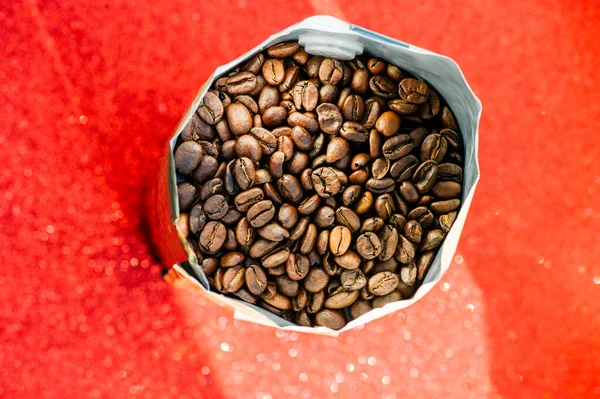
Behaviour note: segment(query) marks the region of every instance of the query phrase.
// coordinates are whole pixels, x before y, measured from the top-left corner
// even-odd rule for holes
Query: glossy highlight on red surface
[[[496,1],[416,2],[298,1],[138,1],[90,2],[26,0],[0,3],[0,160],[0,398],[58,398],[72,393],[82,398],[323,398],[327,397],[428,398],[585,398],[600,396],[600,153],[598,83],[600,79],[600,8],[592,2],[527,2],[519,5]],[[326,13],[456,59],[484,107],[480,133],[481,178],[454,262],[444,279],[428,296],[414,306],[334,339],[289,333],[232,320],[231,312],[163,281],[149,241],[144,208],[160,155],[178,120],[212,71],[281,29],[309,15]]]

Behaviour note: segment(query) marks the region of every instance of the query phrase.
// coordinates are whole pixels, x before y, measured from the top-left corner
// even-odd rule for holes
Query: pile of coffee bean
[[[336,329],[376,307],[411,297],[420,285],[461,206],[463,151],[461,136],[454,115],[439,94],[422,81],[382,59],[365,56],[346,61],[309,55],[297,42],[287,42],[273,46],[217,80],[204,97],[193,118],[180,135],[174,155],[181,215],[177,226],[193,248],[213,290],[256,305],[301,326],[324,326]]]

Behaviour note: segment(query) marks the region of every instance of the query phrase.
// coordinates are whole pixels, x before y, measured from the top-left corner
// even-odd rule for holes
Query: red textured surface
[[[376,7],[360,1],[165,1],[1,1],[0,5],[0,398],[81,397],[247,397],[251,398],[310,397],[430,397],[585,398],[600,396],[600,172],[600,136],[597,132],[600,49],[600,10],[595,2],[539,1],[511,5],[504,1],[382,1]],[[290,334],[233,321],[229,311],[169,287],[159,278],[159,266],[152,257],[143,218],[143,205],[154,167],[175,124],[211,71],[285,26],[316,13],[331,13],[366,27],[452,57],[459,63],[484,106],[480,142],[481,180],[453,267],[431,294],[415,306],[336,339]]]

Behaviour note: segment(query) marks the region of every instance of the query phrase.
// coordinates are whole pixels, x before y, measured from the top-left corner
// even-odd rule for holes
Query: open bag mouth
[[[209,297],[213,301],[235,308],[235,318],[274,327],[298,331],[336,336],[341,331],[348,330],[409,306],[427,294],[440,279],[448,268],[454,255],[479,178],[479,165],[478,166],[478,128],[482,105],[470,88],[457,64],[451,59],[384,36],[328,16],[318,16],[309,18],[276,34],[237,59],[216,69],[216,71],[208,80],[179,124],[159,167],[159,178],[150,199],[152,209],[156,210],[150,216],[154,243],[166,268],[165,280],[172,283],[185,280],[186,284],[196,289],[201,294]],[[188,215],[190,208],[180,209],[180,198],[178,198],[178,184],[184,181],[180,173],[183,164],[179,160],[177,166],[175,161],[177,151],[182,141],[182,132],[189,128],[194,119],[201,118],[204,122],[214,122],[219,119],[214,110],[223,114],[219,118],[229,118],[234,111],[225,112],[219,106],[208,106],[208,99],[215,95],[210,93],[207,98],[207,93],[216,88],[218,90],[221,84],[229,83],[229,88],[225,88],[225,93],[229,90],[231,100],[236,96],[236,103],[241,105],[239,108],[255,107],[250,99],[238,97],[245,95],[251,87],[254,89],[252,80],[256,78],[254,74],[237,74],[230,80],[224,79],[236,66],[247,65],[261,53],[266,55],[265,58],[273,62],[265,66],[265,60],[261,67],[261,74],[266,72],[281,75],[279,69],[284,62],[274,62],[279,55],[289,57],[285,51],[291,52],[297,43],[301,45],[306,53],[306,57],[322,56],[326,59],[337,59],[343,61],[354,59],[368,53],[366,60],[376,58],[393,65],[411,75],[403,75],[404,84],[400,85],[398,81],[394,82],[401,94],[389,94],[390,97],[384,100],[389,101],[396,97],[398,100],[398,107],[419,103],[420,112],[424,109],[420,104],[430,104],[429,98],[426,101],[419,98],[425,90],[420,88],[418,81],[425,82],[433,94],[438,93],[441,104],[446,104],[453,114],[459,128],[456,131],[461,136],[463,153],[459,163],[462,169],[460,178],[462,182],[462,190],[453,198],[460,199],[460,207],[452,217],[451,226],[447,232],[440,229],[439,212],[435,212],[435,225],[443,232],[443,240],[440,246],[430,250],[435,251],[435,256],[431,255],[429,268],[418,279],[418,286],[409,298],[386,303],[350,320],[347,313],[343,328],[329,328],[322,325],[315,325],[315,314],[310,315],[313,327],[297,325],[295,319],[287,320],[265,309],[263,307],[272,310],[282,306],[274,298],[274,295],[281,295],[275,290],[269,298],[262,294],[260,302],[268,304],[261,307],[237,298],[226,296],[214,290],[214,276],[207,276],[198,261],[197,251],[205,251],[202,255],[211,256],[211,245],[214,245],[215,237],[220,235],[219,219],[224,216],[227,205],[223,202],[226,195],[216,199],[211,197],[210,204],[203,203],[206,210],[207,205],[212,213],[203,227],[202,233],[206,224],[211,223],[211,231],[199,239],[199,234],[193,237],[198,244],[188,241],[189,233]],[[331,175],[331,168],[342,157],[336,156],[336,151],[346,151],[346,147],[353,151],[353,156],[362,152],[369,154],[370,129],[365,129],[369,138],[365,140],[361,136],[364,135],[360,127],[349,124],[347,129],[330,136],[326,133],[324,134],[325,140],[330,140],[327,146],[335,147],[327,155],[325,149],[316,153],[324,156],[324,162],[312,168],[312,184],[318,186],[314,188],[315,192],[307,193],[302,202],[295,203],[294,194],[289,192],[288,187],[295,188],[294,178],[299,182],[301,181],[301,173],[289,179],[291,182],[281,182],[279,187],[288,190],[283,198],[285,201],[294,203],[297,210],[299,204],[304,207],[301,213],[314,222],[319,204],[337,204],[338,206],[332,208],[335,212],[337,226],[341,227],[349,226],[348,230],[355,240],[361,236],[360,252],[354,240],[351,249],[344,249],[355,254],[358,252],[361,256],[360,269],[354,268],[355,258],[344,253],[335,254],[331,238],[333,235],[342,242],[345,229],[339,228],[334,233],[334,228],[326,229],[330,245],[326,246],[328,256],[335,257],[335,262],[330,262],[341,270],[350,269],[346,272],[346,281],[355,281],[364,277],[368,280],[363,289],[380,290],[387,295],[386,287],[394,283],[393,279],[409,280],[416,270],[408,270],[405,266],[401,271],[382,275],[383,271],[378,272],[378,277],[373,281],[373,274],[366,272],[360,277],[362,273],[351,273],[350,270],[362,270],[363,262],[372,256],[367,251],[372,248],[371,236],[376,241],[384,234],[382,230],[377,230],[377,234],[367,234],[369,232],[356,229],[353,219],[356,215],[354,204],[350,207],[343,206],[341,199],[338,204],[327,199],[331,194],[328,190],[338,190],[335,195],[342,195],[341,188],[348,189],[350,183],[342,184],[342,188],[336,186],[337,179],[341,177]],[[450,183],[434,190],[436,194],[430,195],[432,185],[428,183],[430,174],[435,172],[431,169],[434,168],[439,180],[443,171],[442,181],[452,181],[456,174],[450,165],[439,171],[439,165],[447,163],[448,157],[440,153],[442,144],[448,149],[448,141],[451,149],[454,138],[440,134],[441,129],[428,129],[427,142],[427,149],[424,156],[422,141],[419,146],[422,149],[420,154],[418,148],[407,149],[407,145],[413,145],[415,139],[406,132],[394,131],[388,136],[383,136],[383,133],[389,134],[384,129],[389,125],[389,122],[382,130],[372,126],[384,140],[387,147],[383,150],[388,152],[379,156],[377,165],[374,164],[375,160],[369,159],[369,173],[379,173],[362,192],[373,192],[373,202],[380,200],[381,209],[385,210],[385,194],[391,198],[397,192],[401,202],[402,200],[411,199],[416,184],[419,196],[405,211],[407,213],[416,209],[422,200],[428,212],[430,210],[430,204],[437,200],[439,202],[448,201],[450,198],[445,198],[443,193],[454,186]],[[415,154],[415,159],[421,158],[418,166],[401,165],[398,168],[410,169],[413,172],[418,169],[420,178],[415,180],[414,175],[400,192],[399,182],[386,180],[383,176],[390,176],[388,171],[392,164],[399,162],[397,156],[406,157],[409,154]],[[251,212],[252,221],[258,226],[260,217],[268,221],[260,226],[260,236],[278,240],[277,234],[288,234],[294,230],[278,230],[278,227],[269,225],[269,221],[275,221],[278,218],[272,215],[273,211],[262,197],[262,204]],[[364,104],[361,103],[364,100],[358,98],[355,101],[346,99],[341,111],[345,121],[364,125]],[[225,272],[229,282],[236,284],[244,270],[248,273],[247,267],[236,264],[235,256],[230,256],[224,260],[220,252],[215,252],[214,256],[219,256],[219,263],[227,263],[225,266],[228,269],[218,275],[221,282]],[[370,79],[369,92],[385,96],[391,79],[384,73],[380,75],[371,72],[377,72],[377,64],[366,66],[370,72],[364,75],[374,78],[378,76],[386,77],[380,79]],[[243,180],[248,177],[248,169],[256,173],[254,166],[245,164],[242,160],[248,157],[238,157],[238,163],[232,163],[231,174],[237,184],[248,190],[253,184],[252,181],[248,187]],[[318,113],[303,88],[298,89],[298,97],[289,99],[291,103],[305,108],[302,111],[316,113],[325,122],[328,110],[324,107]],[[327,294],[330,306],[333,306],[333,309],[337,309],[336,305],[330,305],[336,301],[348,300],[347,297],[365,298],[354,293],[353,289],[346,289],[346,283],[328,288],[331,291]],[[297,115],[298,121],[287,119],[289,124],[300,126],[314,138],[317,134],[323,135],[323,130],[328,128],[320,123],[314,134],[309,118],[305,120],[300,117],[305,115]],[[418,252],[420,247],[427,250],[427,247],[420,241],[413,240],[405,225],[404,232],[396,232],[405,240],[413,241],[413,246]],[[278,138],[277,150],[287,155],[281,148],[281,141],[292,141],[297,147],[301,146],[305,137],[299,133],[291,140]],[[289,246],[286,253],[274,254],[282,257],[306,252],[301,248],[301,243]],[[331,62],[331,69],[323,72],[320,79],[335,79],[337,63]],[[280,83],[281,76],[263,76],[269,83]],[[424,220],[426,212],[414,211],[413,219]],[[240,131],[233,133],[242,133],[239,137],[243,136],[250,128],[240,125]],[[251,151],[247,154],[241,143],[235,150],[241,151],[243,154],[253,156]],[[297,81],[290,83],[291,87],[284,87],[281,93],[292,90]],[[230,207],[241,206],[233,201],[234,196],[228,199]],[[190,166],[190,169],[208,167],[203,164]],[[305,72],[306,59],[298,61]],[[432,236],[431,240],[439,240],[429,229],[427,234]],[[191,143],[189,151],[192,152],[199,146]],[[272,253],[260,256],[261,259],[256,261],[266,262],[265,258]],[[429,203],[422,199],[423,195],[432,197]],[[287,289],[285,284],[277,286],[278,291]],[[183,227],[181,214],[184,213],[186,227]],[[306,287],[306,279],[299,282],[301,287]],[[243,208],[247,220],[249,218],[248,209]],[[340,272],[327,275],[339,278]],[[437,121],[441,120],[441,111],[435,117]],[[237,123],[232,125],[231,130],[239,128]],[[265,151],[270,151],[269,147],[263,142]],[[373,212],[370,210],[363,214],[372,216]],[[332,145],[333,138],[342,138]],[[198,191],[202,184],[190,190]],[[265,113],[262,113],[260,119],[269,120],[265,118]],[[447,204],[437,205],[440,210],[442,206],[451,206]],[[272,262],[280,262],[282,260],[273,258]],[[382,259],[379,253],[373,258]],[[436,138],[429,139],[436,131]],[[438,126],[443,128],[445,122],[437,122],[442,124]],[[387,185],[393,185],[392,193]],[[386,219],[386,225],[394,226]],[[267,50],[279,45],[276,50]],[[360,219],[361,225],[367,217]],[[322,318],[331,316],[323,313]],[[258,93],[254,96],[260,102]],[[231,227],[233,231],[236,227],[235,223]],[[312,298],[313,295],[310,291],[307,294]],[[337,294],[337,299],[329,299]],[[361,124],[354,121],[360,118]],[[271,160],[277,157],[270,154]],[[404,136],[411,138],[403,141]],[[272,118],[278,118],[275,112]],[[408,118],[408,127],[412,121]],[[267,170],[272,171],[267,163]],[[314,227],[317,223],[309,223]],[[328,163],[326,158],[331,155]],[[343,75],[343,69],[338,70]],[[305,149],[307,153],[309,150],[308,146]],[[225,151],[222,144],[221,151]],[[206,182],[202,176],[202,183]],[[309,83],[310,77],[305,80]],[[248,140],[249,143],[254,143],[252,140]],[[408,217],[407,221],[413,223]],[[306,111],[307,106],[311,111]],[[228,149],[233,152],[233,147]],[[308,199],[315,197],[310,202]],[[400,230],[399,224],[396,230]],[[323,262],[329,264],[329,260]],[[326,265],[320,269],[326,269]],[[349,208],[350,212],[344,210]],[[211,282],[213,283],[213,288],[211,288]],[[289,118],[290,112],[286,116]],[[267,130],[272,130],[269,126]],[[252,205],[260,201],[255,201]]]

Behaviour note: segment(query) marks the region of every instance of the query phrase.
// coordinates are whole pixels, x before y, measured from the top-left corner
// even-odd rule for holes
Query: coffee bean
[[[294,297],[298,294],[299,288],[299,284],[297,281],[290,279],[285,273],[284,275],[277,277],[275,281],[277,287],[277,291],[286,296],[290,297]]]
[[[186,141],[180,145],[175,152],[174,158],[175,166],[178,172],[185,174],[189,174],[195,170],[195,169],[200,163],[203,153],[201,145],[194,141]]]
[[[308,273],[305,278],[303,284],[304,288],[310,293],[316,293],[323,290],[329,282],[329,275],[321,268],[312,268]]]
[[[361,226],[360,232],[362,233],[367,232],[376,232],[382,228],[384,224],[384,220],[378,217],[371,217],[364,220]]]
[[[351,243],[351,230],[344,226],[337,226],[331,231],[330,235],[329,244],[331,252],[336,256],[343,255],[348,249]]]
[[[356,253],[348,249],[343,255],[335,256],[334,261],[335,263],[345,269],[352,270],[358,269],[360,265],[361,261],[361,257]]]
[[[390,169],[390,163],[389,159],[385,158],[378,158],[373,161],[373,163],[371,169],[371,171],[373,178],[378,179],[378,180],[384,178],[387,174]]]
[[[185,182],[177,185],[178,198],[178,202],[180,210],[184,212],[188,210],[194,202],[196,200],[197,190],[192,184]]]
[[[242,68],[243,71],[247,71],[252,73],[256,75],[260,72],[265,58],[263,54],[259,53],[246,62]]]
[[[413,142],[415,148],[419,148],[423,145],[422,144],[425,139],[429,134],[428,130],[422,127],[418,127],[410,132],[409,135],[411,139]]]
[[[422,239],[423,231],[421,225],[416,220],[411,220],[406,223],[404,230],[405,235],[411,242],[415,243],[419,243]]]
[[[399,238],[397,248],[394,255],[395,259],[399,262],[403,264],[407,264],[412,262],[415,256],[415,247],[407,238],[400,234],[398,238]]]
[[[247,212],[250,207],[256,203],[264,199],[264,195],[263,191],[259,188],[252,188],[239,194],[235,197],[234,202],[237,209],[241,212]]]
[[[436,199],[450,199],[459,198],[462,190],[462,186],[458,183],[451,181],[442,181],[435,184],[432,189],[432,193]]]
[[[254,229],[249,223],[247,218],[244,217],[239,220],[236,226],[235,235],[236,233],[236,239],[239,245],[244,246],[250,246],[254,239],[256,234]]]
[[[344,287],[340,287],[333,292],[329,296],[325,301],[324,306],[330,309],[340,309],[345,308],[351,305],[357,300],[359,295],[359,291],[347,291]]]
[[[262,72],[263,76],[267,83],[273,86],[277,86],[282,83],[285,76],[285,70],[284,65],[282,61],[277,59],[270,59],[265,61],[262,67]]]
[[[395,83],[390,79],[386,76],[380,75],[376,75],[371,78],[369,82],[369,86],[372,92],[377,96],[384,98],[392,98],[396,96],[397,91],[397,87]]]
[[[334,223],[335,217],[335,212],[332,207],[326,206],[321,206],[317,211],[314,217],[314,220],[317,226],[322,229],[330,226]]]
[[[267,255],[262,259],[262,264],[265,268],[269,269],[284,264],[287,260],[290,254],[289,248],[283,248],[281,249],[275,250]]]
[[[205,122],[198,114],[194,114],[192,118],[188,123],[183,129],[180,135],[180,137],[183,142],[190,141],[210,140],[214,139],[215,135],[215,127]]]
[[[280,102],[280,95],[279,91],[274,87],[269,85],[265,85],[261,91],[260,96],[258,100],[259,111],[263,114],[268,109],[272,107],[278,106]]]
[[[338,330],[344,327],[346,323],[345,319],[343,315],[340,311],[328,309],[323,309],[317,313],[315,317],[315,321],[316,325],[326,327],[334,330]]]
[[[231,131],[234,135],[239,136],[243,135],[249,132],[253,125],[252,121],[252,117],[249,111],[243,104],[239,103],[234,103],[226,108],[227,120],[228,124]]]
[[[327,252],[329,245],[329,238],[330,232],[327,230],[322,230],[319,234],[317,238],[316,247],[316,249],[319,255],[323,255]]]
[[[376,130],[384,136],[386,137],[390,137],[396,134],[400,128],[401,120],[399,116],[395,112],[391,111],[385,111],[377,120],[375,126]]]
[[[251,206],[247,213],[247,218],[249,223],[252,227],[257,228],[261,227],[271,221],[275,214],[275,208],[270,200],[262,200]]]
[[[378,217],[384,220],[388,220],[395,212],[395,206],[393,198],[390,194],[383,194],[376,199],[375,204],[375,211]]]
[[[204,208],[205,213],[210,219],[217,220],[221,219],[227,212],[229,208],[227,201],[222,195],[213,195],[205,201]]]
[[[292,130],[292,134],[291,139],[296,147],[300,150],[304,151],[308,151],[312,149],[313,142],[311,136],[308,131],[300,126],[295,126]],[[286,137],[282,137],[282,139]]]
[[[399,282],[399,278],[397,274],[390,272],[379,272],[371,277],[368,281],[368,291],[372,294],[376,296],[384,296],[390,293],[397,287]]]
[[[285,173],[282,177],[277,180],[277,187],[281,195],[286,199],[295,204],[299,203],[303,198],[303,191],[301,186],[298,180],[293,176]]]
[[[252,162],[249,158],[243,158],[236,159],[234,166],[234,173],[235,179],[240,189],[245,190],[249,189],[253,185],[254,181],[255,168]]]
[[[453,181],[461,184],[463,175],[461,167],[452,163],[444,163],[439,165],[437,173],[437,181]]]
[[[343,120],[342,114],[338,108],[334,104],[326,103],[321,103],[316,109],[318,117],[318,124],[321,130],[326,133],[332,135],[338,133],[338,132],[342,126]]]
[[[312,175],[312,179],[315,191],[322,197],[327,198],[338,193],[341,189],[341,184],[338,175],[333,168],[327,167],[322,167],[315,170]]]
[[[381,243],[382,250],[378,258],[383,261],[386,261],[392,258],[396,250],[399,240],[399,236],[397,230],[393,226],[388,224],[383,227],[378,233],[378,237]]]
[[[358,69],[354,71],[352,78],[351,85],[352,90],[356,93],[362,95],[366,94],[369,87],[369,80],[370,76],[368,71],[365,69]]]
[[[430,119],[439,114],[441,105],[440,100],[438,96],[434,91],[430,89],[429,94],[427,101],[420,106],[420,110],[419,114],[422,119],[426,120]]]
[[[213,93],[207,92],[202,100],[198,109],[198,114],[206,123],[210,125],[214,125],[220,121],[223,116],[224,109],[221,101],[218,96]]]
[[[439,247],[442,243],[445,237],[444,231],[440,229],[436,229],[427,232],[421,243],[420,250],[423,251],[427,251],[435,249]]]
[[[398,135],[390,138],[385,141],[382,147],[383,155],[387,158],[391,160],[396,160],[401,158],[407,155],[412,151],[414,147],[410,136],[403,134]]]
[[[275,247],[279,245],[279,243],[274,241],[270,241],[265,239],[260,238],[256,240],[251,246],[249,252],[250,257],[257,259],[261,258],[265,255],[272,251]]]
[[[268,298],[263,295],[261,295],[262,300],[268,304],[278,309],[285,310],[287,310],[291,308],[291,302],[289,298],[285,296],[278,293],[277,293],[272,297]]]
[[[311,134],[315,134],[318,132],[319,126],[317,119],[314,119],[310,116],[306,114],[299,112],[291,112],[287,118],[287,122],[291,127],[300,126],[308,130]]]
[[[284,107],[280,106],[274,106],[266,109],[262,115],[262,120],[265,126],[272,128],[278,126],[284,122],[287,116],[287,111]]]
[[[299,50],[300,48],[299,44],[295,42],[285,42],[271,47],[267,50],[268,55],[274,58],[286,58],[291,56]]]
[[[343,206],[335,210],[335,220],[338,225],[346,226],[349,230],[353,233],[359,230],[360,226],[360,219],[358,215],[351,209],[347,207]]]
[[[345,206],[349,206],[353,204],[359,199],[361,194],[362,188],[360,185],[352,185],[347,188],[344,191],[342,195],[342,201]]]
[[[201,249],[207,253],[212,254],[217,253],[224,243],[227,235],[225,227],[221,222],[211,221],[205,225],[200,234],[199,239],[199,245]]]
[[[381,254],[382,248],[380,240],[377,235],[371,232],[367,232],[360,235],[357,239],[356,243],[356,247],[358,252],[361,257],[368,260],[373,259],[377,257]]]
[[[305,80],[297,83],[294,87],[292,94],[293,99],[295,107],[299,110],[303,109],[307,111],[313,111],[317,106],[319,98],[319,92],[316,86],[310,81]]]
[[[321,198],[319,195],[315,194],[310,197],[306,198],[298,207],[297,209],[300,214],[305,215],[309,215],[315,212],[319,206],[320,204]]]
[[[441,127],[445,129],[450,129],[455,131],[458,130],[458,126],[453,114],[451,110],[446,106],[442,107],[440,122],[441,120]]]
[[[411,286],[415,284],[417,277],[417,268],[416,263],[412,262],[402,267],[399,274],[401,282],[402,282],[407,285]]]
[[[433,160],[440,164],[447,151],[447,143],[445,139],[439,134],[431,134],[426,137],[421,147],[420,156],[422,162],[429,160]]]
[[[410,204],[416,203],[419,199],[419,195],[417,190],[413,184],[407,181],[404,181],[400,186],[400,193],[402,196],[404,200]]]
[[[440,135],[446,139],[449,148],[450,148],[454,150],[461,150],[462,148],[462,141],[459,134],[453,130],[451,129],[443,129],[440,131]]]
[[[204,155],[201,160],[200,163],[193,173],[192,178],[197,184],[201,184],[210,179],[213,178],[219,167],[218,161],[213,157],[208,155]]]
[[[261,227],[257,229],[257,233],[262,237],[266,239],[271,241],[275,241],[279,242],[285,239],[289,238],[289,231],[282,226],[276,222],[272,222],[268,224]]]
[[[304,254],[291,253],[287,259],[285,264],[287,276],[294,281],[298,281],[304,279],[308,273],[310,265],[308,259]]]
[[[393,179],[385,177],[387,178],[378,179],[372,178],[367,180],[366,184],[366,188],[373,193],[378,194],[388,193],[394,191],[395,187],[395,183]]]
[[[376,58],[371,58],[367,63],[367,67],[372,74],[377,75],[381,74],[386,70],[386,66],[384,62],[383,61]]]
[[[436,181],[438,174],[438,165],[434,160],[429,160],[424,162],[416,169],[412,178],[412,181],[416,188],[420,193],[424,193],[428,192],[432,188]]]
[[[242,95],[247,94],[251,92],[255,89],[257,84],[257,77],[253,73],[246,71],[237,74],[228,78],[226,85],[227,92],[231,95]]]
[[[344,117],[348,120],[358,122],[360,122],[364,116],[365,108],[364,100],[359,95],[351,94],[345,98],[344,102],[341,109]]]
[[[401,81],[398,87],[400,98],[410,103],[415,104],[422,104],[426,102],[428,98],[429,92],[428,86],[424,83],[418,80],[411,78],[406,78]]]
[[[292,67],[287,68],[285,72],[285,75],[283,81],[279,86],[279,91],[284,92],[288,90],[294,86],[298,78],[299,71],[300,71],[299,67],[295,66],[290,66]]]
[[[223,290],[231,293],[238,291],[244,285],[245,281],[245,271],[243,267],[239,266],[235,266],[228,269],[224,272],[222,282]]]
[[[310,217],[306,216],[302,218],[301,218],[296,225],[295,225],[290,234],[290,240],[293,241],[299,240],[306,232],[310,223],[309,218]]]
[[[393,303],[398,301],[402,299],[402,296],[399,291],[396,290],[384,296],[377,297],[372,300],[372,304],[373,308],[380,308],[384,306],[389,303]]]
[[[373,309],[369,301],[363,300],[364,299],[359,299],[353,303],[350,308],[350,315],[352,319],[355,319],[367,313],[371,310]]]
[[[420,206],[415,208],[407,215],[409,220],[414,220],[418,221],[421,226],[426,229],[430,227],[434,221],[434,217],[432,213],[424,206]]]
[[[299,251],[303,254],[307,254],[313,250],[316,244],[317,238],[317,227],[313,224],[309,224],[305,233],[301,241]]]
[[[457,216],[457,212],[456,211],[443,215],[442,214],[439,218],[439,223],[441,228],[445,233],[449,232]]]
[[[356,122],[348,121],[343,123],[340,133],[342,137],[351,142],[358,143],[363,143],[369,141],[369,133],[367,129],[361,124]]]
[[[371,208],[373,204],[373,196],[371,192],[369,191],[365,191],[359,199],[355,206],[354,210],[358,215],[362,215],[368,212]]]
[[[369,153],[370,157],[375,159],[380,157],[383,155],[382,148],[383,139],[381,135],[375,129],[371,129],[369,135]]]
[[[320,81],[324,84],[337,84],[342,78],[344,74],[342,64],[340,61],[326,57],[320,65],[318,74]]]

